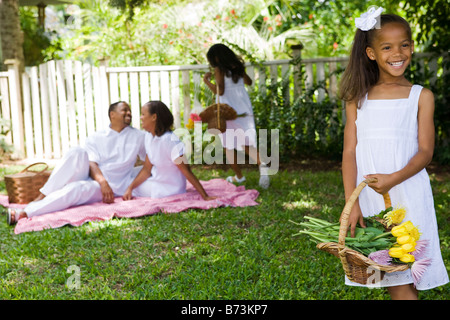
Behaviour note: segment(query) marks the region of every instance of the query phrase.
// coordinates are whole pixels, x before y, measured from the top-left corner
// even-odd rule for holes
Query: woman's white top
[[[140,192],[145,188],[145,196],[153,198],[161,198],[186,192],[186,178],[177,166],[175,162],[179,157],[183,155],[185,151],[183,142],[171,131],[168,131],[161,136],[154,136],[148,132],[145,135],[145,150],[151,164],[153,165],[151,173],[151,177],[146,180],[139,188]]]

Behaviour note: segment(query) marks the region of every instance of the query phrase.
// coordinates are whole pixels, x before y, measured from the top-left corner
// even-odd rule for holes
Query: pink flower
[[[195,113],[191,113],[190,115],[190,119],[195,122],[196,121],[202,121],[199,115]]]
[[[381,265],[390,265],[392,260],[392,259],[389,254],[389,251],[387,250],[378,250],[380,251],[373,252],[369,254],[368,258]]]
[[[167,24],[163,24],[162,27],[163,29],[167,29],[168,27],[168,25]]]
[[[423,259],[425,255],[427,252],[427,248],[429,241],[427,240],[419,240],[417,241],[416,242],[415,251],[411,252],[411,253],[415,258],[417,260]]]
[[[425,259],[422,259],[414,262],[411,267],[411,272],[413,279],[415,287],[424,274],[427,268],[431,263],[432,260],[429,258]]]
[[[337,50],[338,46],[338,43],[336,42],[334,42],[333,46],[334,50]]]

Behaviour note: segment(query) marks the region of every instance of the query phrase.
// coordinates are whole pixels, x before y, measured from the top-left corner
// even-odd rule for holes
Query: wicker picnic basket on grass
[[[217,103],[213,104],[209,106],[199,114],[199,115],[202,120],[202,122],[206,122],[208,125],[208,129],[216,129],[223,133],[226,131],[226,120],[233,120],[237,118],[237,112],[232,107],[227,104],[220,103],[219,98],[219,90],[218,85],[216,85],[217,91]]]
[[[373,284],[382,280],[385,273],[404,271],[410,267],[406,264],[392,265],[381,265],[368,258],[361,253],[345,246],[345,241],[348,231],[348,221],[350,213],[355,202],[363,188],[369,183],[376,181],[376,179],[368,179],[361,182],[353,192],[343,209],[341,216],[341,220],[338,243],[330,242],[317,244],[317,248],[332,254],[340,259],[345,273],[350,280],[357,283],[366,285]],[[391,202],[389,194],[383,195],[386,209],[391,206]],[[375,270],[379,270],[380,275],[376,277],[371,276]]]
[[[4,176],[5,183],[8,195],[9,203],[27,204],[35,199],[39,194],[39,190],[47,181],[50,175],[51,171],[48,171],[48,165],[41,162],[30,165],[18,173]],[[35,171],[29,169],[33,167],[38,165],[44,165],[45,167],[40,171]]]

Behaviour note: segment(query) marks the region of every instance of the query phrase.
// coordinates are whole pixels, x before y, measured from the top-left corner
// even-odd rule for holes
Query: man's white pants
[[[51,212],[62,210],[67,208],[73,206],[95,202],[102,200],[102,195],[100,185],[94,180],[89,177],[89,159],[86,151],[79,147],[74,147],[69,150],[52,172],[47,182],[39,191],[47,197],[39,201],[32,202],[24,209],[28,217],[36,216]]]
[[[101,190],[100,184],[89,176],[89,160],[87,152],[80,147],[72,147],[65,155],[52,172],[47,182],[39,191],[46,196],[42,200],[29,203],[24,210],[28,217],[36,216],[52,212],[63,210],[70,207],[102,201],[103,198]],[[150,196],[150,189],[153,185],[145,180],[142,184],[133,190],[133,196],[144,197]],[[140,171],[143,166],[133,167],[128,184],[130,184]],[[124,194],[115,194],[115,196],[121,196]]]

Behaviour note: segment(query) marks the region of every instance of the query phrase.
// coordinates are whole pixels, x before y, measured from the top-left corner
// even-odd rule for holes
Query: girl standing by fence
[[[245,177],[242,172],[236,160],[236,150],[241,151],[245,151],[250,157],[254,156],[260,170],[260,177],[259,184],[262,188],[267,189],[270,183],[267,165],[261,162],[259,153],[257,149],[257,138],[252,106],[249,96],[244,85],[251,85],[252,81],[245,71],[244,62],[229,48],[222,44],[215,44],[208,50],[207,57],[209,63],[214,70],[216,85],[211,83],[211,73],[206,73],[203,80],[213,93],[220,96],[220,103],[227,104],[236,110],[237,114],[245,114],[245,116],[227,122],[227,133],[219,134],[222,144],[225,149],[228,160],[236,176],[231,176],[227,177],[227,181],[241,183],[245,181]]]

